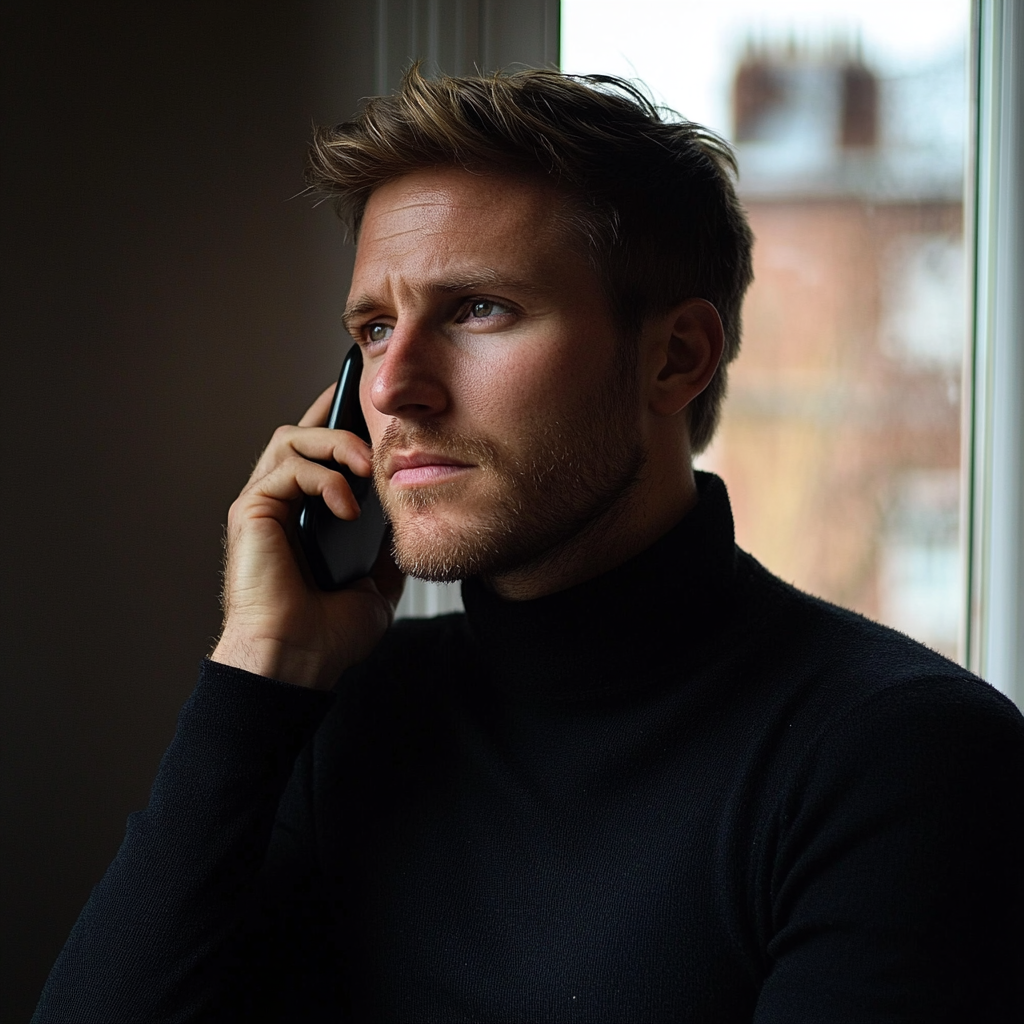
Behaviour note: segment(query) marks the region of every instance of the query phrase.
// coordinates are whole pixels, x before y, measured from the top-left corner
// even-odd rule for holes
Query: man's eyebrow
[[[355,337],[355,322],[364,315],[380,309],[384,303],[370,296],[364,296],[357,300],[347,304],[341,318],[343,325],[349,333]]]
[[[488,270],[451,280],[432,282],[423,291],[444,294],[453,294],[496,288],[507,288],[532,295],[540,293],[545,290],[533,282],[508,278],[495,271]],[[355,322],[366,314],[375,312],[388,305],[386,301],[367,294],[347,305],[341,318],[343,324],[350,334],[354,333]]]
[[[484,270],[479,272],[447,281],[433,282],[427,290],[442,293],[454,293],[495,288],[500,290],[505,288],[529,294],[538,294],[546,289],[534,282],[509,277],[494,270]]]

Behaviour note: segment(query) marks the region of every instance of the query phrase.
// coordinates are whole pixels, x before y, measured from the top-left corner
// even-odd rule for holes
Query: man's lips
[[[388,459],[386,474],[392,485],[401,486],[410,486],[443,482],[468,469],[473,468],[471,464],[450,456],[427,452],[414,452],[406,455],[393,455]]]

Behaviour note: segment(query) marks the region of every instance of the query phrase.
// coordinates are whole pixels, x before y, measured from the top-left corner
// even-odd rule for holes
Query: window
[[[656,100],[718,131],[735,145],[740,163],[740,191],[756,234],[755,279],[745,307],[743,351],[730,372],[730,391],[718,437],[697,464],[722,474],[730,487],[739,542],[775,572],[798,586],[899,628],[952,657],[965,657],[961,438],[962,374],[969,332],[964,186],[968,117],[969,2],[958,0],[921,4],[907,0],[830,2],[722,0],[714,5],[641,0],[626,5],[592,0],[563,0],[563,68],[571,72],[608,71],[646,82]]]

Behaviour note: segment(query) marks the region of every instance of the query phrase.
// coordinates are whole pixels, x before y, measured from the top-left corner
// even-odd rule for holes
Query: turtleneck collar
[[[697,472],[698,502],[671,530],[645,550],[609,572],[571,588],[530,601],[509,601],[497,596],[478,579],[467,580],[462,587],[469,628],[479,655],[496,687],[511,697],[532,700],[571,700],[616,693],[633,688],[664,664],[685,670],[688,649],[715,629],[725,616],[735,583],[736,555],[732,515],[725,486],[716,475]]]

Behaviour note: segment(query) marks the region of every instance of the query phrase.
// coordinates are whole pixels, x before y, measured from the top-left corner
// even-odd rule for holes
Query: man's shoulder
[[[913,708],[947,709],[951,716],[994,716],[1024,726],[1020,713],[1009,699],[959,664],[901,632],[805,592],[774,576],[751,556],[741,551],[739,555],[742,594],[737,626],[759,638],[757,656],[764,676],[778,684],[796,706],[803,706],[822,720],[888,708],[891,715],[898,706],[914,715]]]

